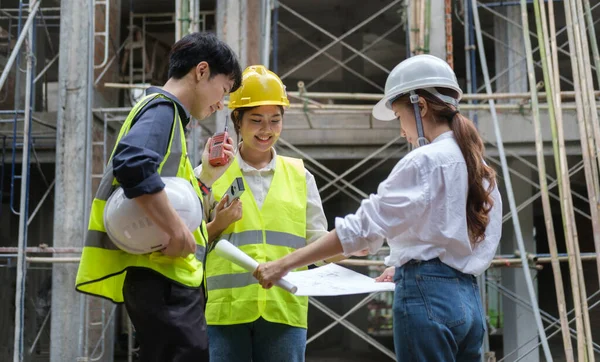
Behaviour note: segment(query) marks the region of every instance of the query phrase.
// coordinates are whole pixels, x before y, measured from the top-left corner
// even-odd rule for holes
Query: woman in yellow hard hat
[[[226,239],[259,262],[275,261],[327,233],[327,223],[314,176],[305,169],[302,160],[277,155],[274,146],[282,132],[284,110],[289,104],[284,85],[278,76],[261,65],[247,67],[243,74],[241,87],[230,95],[229,108],[233,110],[231,116],[239,141],[239,152],[229,168],[213,185],[208,230],[210,241]],[[209,252],[206,264],[208,299],[206,314],[209,334],[210,358],[212,362],[250,361],[257,362],[304,361],[306,338],[308,297],[297,297],[280,288],[266,290],[244,269],[218,256],[213,252]],[[227,198],[223,196],[234,180],[239,177],[244,180],[245,192],[227,207]]]

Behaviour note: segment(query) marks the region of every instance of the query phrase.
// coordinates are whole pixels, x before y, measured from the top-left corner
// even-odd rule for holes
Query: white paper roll
[[[217,243],[214,249],[217,255],[238,265],[252,273],[255,271],[259,264],[259,263],[225,239],[220,239]],[[293,294],[297,292],[297,287],[286,280],[282,278],[282,279],[274,284]]]

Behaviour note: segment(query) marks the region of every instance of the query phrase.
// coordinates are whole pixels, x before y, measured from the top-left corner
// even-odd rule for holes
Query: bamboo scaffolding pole
[[[549,248],[551,254],[552,266],[556,291],[561,329],[566,360],[569,362],[574,362],[573,349],[571,342],[568,320],[566,312],[566,302],[560,264],[558,260],[558,253],[555,234],[547,181],[543,140],[541,128],[537,94],[537,85],[531,40],[529,36],[529,25],[527,5],[526,0],[521,0],[521,14],[523,26],[522,27],[523,32],[532,105],[536,152],[542,204]],[[542,29],[539,10],[534,0],[534,7],[536,7],[536,26],[538,33],[538,39],[542,39]],[[542,59],[542,65],[545,66],[544,78],[548,79],[547,65]],[[552,94],[552,89],[547,89],[549,94]]]
[[[583,74],[584,63],[581,54],[583,52],[580,41],[579,26],[576,13],[577,9],[573,0],[564,2],[566,24],[569,42],[571,47],[570,52],[571,63],[576,95],[576,103],[582,150],[582,157],[584,161],[584,169],[590,205],[595,201],[595,187],[592,182],[594,178],[591,163],[590,148],[587,131],[590,116],[589,99],[583,94],[585,89],[586,80]],[[586,344],[588,351],[588,355],[592,355],[590,361],[594,358],[590,348],[591,335],[589,321],[589,313],[587,313],[587,299],[585,289],[585,283],[583,283],[580,289],[584,321],[584,326],[586,330]],[[592,224],[594,231],[594,242],[596,246],[596,252],[599,251],[596,232],[598,228],[597,212],[592,211]],[[581,263],[578,263],[578,274],[580,282],[584,280],[582,267]],[[575,253],[579,254],[579,244],[575,238]],[[575,236],[577,232],[575,227],[573,232]]]
[[[582,4],[583,0],[576,0],[577,11],[575,13],[578,17],[577,25],[579,25],[581,46],[583,50],[583,61],[585,65],[583,69],[585,74],[586,86],[584,90],[584,94],[589,100],[591,107],[589,111],[591,117],[588,123],[588,133],[590,140],[589,144],[592,161],[596,159],[596,162],[592,162],[592,166],[596,196],[597,199],[600,194],[600,182],[598,172],[600,165],[600,125],[598,121],[598,112],[593,109],[596,104],[596,98],[591,95],[594,91],[592,68],[590,56],[588,49],[590,49],[586,30],[584,6]],[[600,230],[598,230],[599,244],[595,246],[600,247]],[[592,32],[594,28],[592,21],[589,31]],[[600,276],[600,263],[598,266],[599,278]],[[594,44],[596,52],[597,50],[597,44]],[[595,33],[593,38],[595,42]],[[594,45],[591,50],[594,51]],[[589,16],[592,17],[590,12]]]
[[[494,100],[489,100],[490,110],[494,126],[494,131],[499,154],[502,165],[502,171],[510,210],[513,215],[512,221],[518,246],[521,253],[525,254],[525,247],[515,199],[506,156]],[[541,341],[545,357],[547,362],[553,361],[544,327],[542,321],[536,294],[534,289],[532,277],[529,269],[525,267],[526,260],[522,254],[523,262],[523,274],[525,278],[528,294],[533,310],[533,314],[538,332],[538,335]],[[477,4],[477,0],[471,0],[473,11],[473,17],[480,61],[486,90],[486,93],[493,94],[489,73],[483,39],[481,26]]]
[[[600,194],[600,188],[598,178],[598,167],[595,161],[597,152],[594,146],[594,130],[598,128],[598,114],[591,108],[596,104],[595,97],[593,97],[587,92],[593,92],[593,87],[590,58],[589,59],[587,36],[585,30],[585,23],[583,19],[582,7],[580,0],[570,0],[573,30],[576,51],[578,55],[577,59],[579,66],[579,77],[583,102],[584,122],[587,134],[587,142],[589,149],[591,173],[591,181],[585,180],[592,183],[596,195]],[[593,223],[593,227],[595,238],[595,243],[597,250],[600,246],[600,223],[597,229]],[[590,205],[595,205],[593,204],[590,199]],[[599,266],[599,277],[600,275],[600,264]]]
[[[582,141],[587,141],[589,150],[588,159],[591,179],[586,173],[586,182],[588,185],[588,197],[590,201],[592,224],[596,252],[600,255],[600,220],[598,217],[598,196],[600,193],[598,181],[598,166],[595,161],[598,157],[594,144],[594,134],[600,134],[600,129],[598,123],[598,115],[596,111],[590,108],[596,106],[596,99],[588,92],[593,91],[593,85],[587,38],[585,27],[579,26],[583,23],[583,8],[581,0],[570,1],[571,5],[572,20],[575,45],[577,48],[577,58],[579,66],[580,93],[583,98],[583,108],[586,118],[584,117],[587,134],[587,139],[582,132]],[[600,262],[598,265],[598,274],[600,279]]]
[[[587,309],[587,297],[581,297],[580,282],[584,282],[580,277],[579,272],[581,264],[581,256],[578,247],[574,209],[571,194],[570,180],[564,140],[564,132],[562,116],[558,59],[558,47],[556,41],[556,32],[553,3],[549,4],[550,42],[548,36],[544,3],[534,3],[534,11],[541,14],[535,16],[542,19],[541,28],[538,24],[538,36],[540,40],[540,52],[542,59],[544,82],[549,89],[548,93],[554,96],[547,99],[551,105],[550,110],[550,121],[552,133],[552,139],[559,190],[562,220],[566,246],[569,254],[569,272],[572,288],[573,301],[575,306],[578,349],[578,356],[580,360],[585,355],[584,334],[585,327],[584,313],[588,314]],[[567,307],[559,305],[559,310]]]
[[[545,8],[543,2],[534,3],[534,10],[542,21],[538,28],[538,39],[540,39],[540,52],[542,61],[544,80],[549,94],[553,94],[555,99],[548,97],[550,106],[549,111],[556,170],[558,177],[561,212],[566,243],[570,257],[568,266],[572,286],[576,285],[572,290],[574,304],[579,304],[581,312],[580,319],[575,322],[581,328],[577,331],[581,331],[582,324],[585,335],[579,334],[578,342],[578,353],[585,353],[584,337],[591,339],[589,324],[589,316],[585,286],[581,287],[581,283],[585,283],[582,272],[582,262],[579,250],[573,202],[566,154],[564,146],[564,137],[562,117],[562,110],[559,106],[561,101],[559,94],[560,90],[560,80],[558,71],[557,46],[553,50],[555,58],[550,54],[550,43],[548,37]],[[556,41],[553,4],[549,4],[551,32]],[[548,69],[552,69],[552,74]]]
[[[592,51],[598,84],[600,87],[600,54],[596,38],[594,21],[592,15],[592,11],[589,0],[583,0],[584,5],[587,25],[590,38],[590,42]]]

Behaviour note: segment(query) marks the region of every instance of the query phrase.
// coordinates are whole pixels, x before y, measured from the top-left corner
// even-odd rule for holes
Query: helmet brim
[[[396,117],[392,109],[390,109],[388,105],[389,97],[385,97],[379,101],[373,108],[372,112],[372,116],[376,119],[382,121],[390,121],[395,119]]]
[[[252,102],[241,105],[234,104],[228,103],[228,108],[234,110],[232,109],[245,108],[252,108],[260,106],[282,106],[286,108],[290,106],[290,102],[277,101],[267,100],[265,101],[260,101]]]

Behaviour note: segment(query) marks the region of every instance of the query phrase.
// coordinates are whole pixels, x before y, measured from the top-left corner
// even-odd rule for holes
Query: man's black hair
[[[230,47],[224,42],[218,39],[215,34],[204,32],[195,32],[185,36],[172,46],[169,56],[170,60],[169,65],[168,78],[181,79],[193,68],[203,61],[207,62],[210,68],[211,78],[219,74],[223,74],[231,78],[234,82],[231,92],[233,92],[241,86],[242,75],[242,71],[236,55]]]

